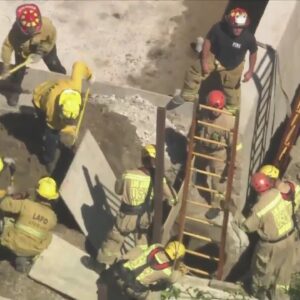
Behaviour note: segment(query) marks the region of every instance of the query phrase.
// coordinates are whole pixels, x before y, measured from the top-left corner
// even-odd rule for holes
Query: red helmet
[[[271,179],[263,173],[258,172],[253,175],[252,174],[251,183],[252,187],[254,188],[256,192],[261,193],[266,191],[273,187],[273,184]]]
[[[223,92],[219,90],[213,90],[208,94],[207,99],[207,104],[212,107],[220,109],[223,109],[225,105],[225,96]]]
[[[42,20],[40,11],[37,5],[29,3],[30,4],[24,4],[17,7],[16,12],[16,19],[19,26],[22,32],[27,35],[31,35],[35,33],[40,31],[42,26]]]
[[[227,15],[226,19],[229,24],[234,27],[246,27],[248,26],[250,22],[249,17],[246,10],[242,8],[235,8],[230,11],[231,12]]]

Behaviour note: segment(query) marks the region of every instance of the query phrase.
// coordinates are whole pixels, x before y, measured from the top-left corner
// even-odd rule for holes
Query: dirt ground
[[[39,163],[39,134],[36,129],[38,126],[38,121],[31,115],[13,113],[0,116],[0,155],[12,157],[16,160],[17,168],[15,175],[15,187],[17,191],[28,191],[33,195],[35,184],[40,177],[47,174],[46,169]],[[81,136],[88,127],[106,155],[107,159],[116,175],[120,176],[125,169],[135,167],[139,164],[141,144],[136,134],[136,130],[134,126],[130,124],[127,118],[118,114],[111,112],[104,106],[93,104],[87,106],[86,113],[82,127]],[[63,299],[61,296],[47,288],[35,283],[24,275],[17,273],[6,259],[10,257],[4,253],[0,259],[0,287],[1,295],[13,299]],[[84,249],[85,238],[78,230],[73,218],[64,205],[61,203],[56,206],[60,224],[56,228],[55,232],[66,240],[79,248]],[[8,174],[4,174],[1,184],[3,186],[10,181]]]

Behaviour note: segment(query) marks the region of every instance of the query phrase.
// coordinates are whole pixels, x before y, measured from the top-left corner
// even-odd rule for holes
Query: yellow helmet
[[[155,158],[156,158],[156,149],[155,145],[151,144],[147,144],[149,145],[144,146],[142,150],[142,158],[148,157]]]
[[[273,179],[277,179],[279,178],[279,174],[280,172],[278,168],[272,165],[265,165],[260,168],[259,172],[264,174],[269,177]]]
[[[0,157],[0,174],[2,172],[5,166],[3,159]]]
[[[45,178],[41,178],[38,182],[38,185],[36,191],[39,195],[48,200],[54,200],[58,198],[59,196],[58,192],[57,191],[57,187],[56,183],[54,179],[50,177],[43,177]]]
[[[82,102],[81,94],[77,91],[72,89],[66,89],[60,94],[59,99],[59,105],[61,108],[63,117],[67,118],[68,119],[76,119],[79,115]]]
[[[183,257],[185,254],[185,246],[181,243],[177,241],[171,241],[173,242],[169,242],[165,247],[165,250],[169,257],[173,260]]]

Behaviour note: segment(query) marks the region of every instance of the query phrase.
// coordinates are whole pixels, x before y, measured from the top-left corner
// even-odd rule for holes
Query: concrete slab
[[[243,291],[239,292],[229,292],[214,288],[210,287],[210,280],[200,278],[192,276],[186,275],[183,279],[174,285],[175,287],[180,289],[181,293],[177,299],[182,300],[188,300],[194,298],[199,298],[199,296],[204,299],[219,300],[217,299],[236,300],[240,299],[243,300],[253,300],[257,298],[255,298],[246,296]]]
[[[54,236],[50,245],[40,256],[36,261],[29,274],[29,277],[75,299],[88,299],[90,300],[97,299],[97,287],[96,282],[99,275],[83,266],[80,260],[81,256],[88,255],[83,251],[77,248],[55,235]]]
[[[107,232],[113,223],[113,217],[116,213],[120,204],[120,199],[114,193],[115,176],[99,146],[88,129],[85,134],[67,174],[60,188],[61,195],[64,201],[73,215],[80,228],[95,248],[98,249]]]

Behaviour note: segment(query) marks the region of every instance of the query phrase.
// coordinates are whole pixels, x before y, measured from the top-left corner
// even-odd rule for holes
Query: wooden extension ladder
[[[235,162],[237,140],[238,124],[238,115],[234,116],[226,110],[221,110],[195,102],[193,112],[193,116],[189,139],[189,148],[185,171],[185,177],[183,185],[182,205],[179,217],[179,241],[186,244],[186,252],[191,260],[190,264],[186,258],[185,263],[190,272],[198,275],[211,278],[216,276],[218,280],[222,278],[225,255],[225,248],[227,228],[229,213],[229,205],[231,198],[231,194],[233,179]],[[226,191],[223,195],[225,204],[222,209],[223,213],[220,214],[223,218],[222,222],[218,224],[203,217],[187,216],[187,205],[205,209],[212,208],[209,204],[201,202],[200,200],[190,199],[189,193],[191,185],[199,191],[211,193],[218,193],[220,192],[209,187],[193,183],[192,175],[196,173],[206,175],[208,179],[214,176],[220,178],[222,174],[216,174],[194,166],[195,158],[200,157],[209,160],[215,160],[222,161],[222,160],[206,154],[200,152],[196,152],[195,148],[195,144],[200,141],[224,146],[228,147],[229,145],[213,140],[204,138],[196,135],[196,129],[198,125],[205,126],[210,126],[220,130],[228,131],[232,136],[231,155],[227,170],[227,178]],[[225,128],[212,124],[197,119],[198,113],[202,110],[216,111],[225,114],[231,115],[234,119],[234,128]],[[198,250],[193,250],[188,246],[192,242],[198,244],[203,244],[211,243],[217,245],[218,251],[215,257],[209,253]],[[217,227],[220,232],[220,238],[217,240],[211,235],[207,233],[208,227]],[[195,222],[201,226],[197,227],[197,232],[190,232],[187,228],[191,222]],[[205,261],[205,265],[210,266],[205,270],[202,263],[196,263],[197,260]],[[217,267],[217,272],[210,271],[212,266]],[[185,238],[189,238],[189,243],[185,243]],[[198,227],[203,228],[204,234]]]

